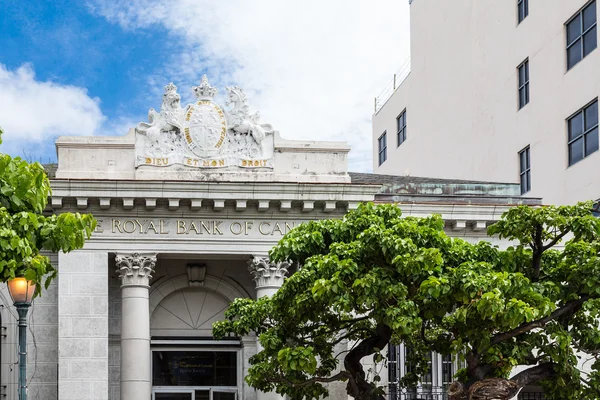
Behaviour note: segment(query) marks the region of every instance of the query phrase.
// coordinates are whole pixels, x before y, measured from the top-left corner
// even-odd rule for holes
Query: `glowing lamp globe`
[[[9,292],[14,303],[31,303],[33,296],[35,292],[36,285],[32,282],[23,277],[18,277],[8,281],[7,283]]]

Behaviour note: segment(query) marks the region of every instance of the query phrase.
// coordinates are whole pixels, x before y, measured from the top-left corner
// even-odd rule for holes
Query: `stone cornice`
[[[373,201],[380,185],[355,185],[339,183],[320,184],[274,182],[270,183],[254,182],[238,183],[230,182],[129,181],[97,180],[63,180],[57,179],[51,181],[53,192],[50,204],[55,209],[61,209],[64,199],[74,199],[78,209],[85,210],[93,203],[99,205],[101,209],[109,209],[118,203],[125,209],[133,209],[138,198],[149,211],[157,207],[157,198],[168,201],[170,211],[180,209],[181,200],[185,200],[192,211],[200,209],[204,201],[210,201],[215,211],[224,210],[226,201],[234,202],[236,211],[243,212],[248,209],[248,200],[257,203],[256,209],[262,213],[275,204],[282,213],[291,210],[293,202],[300,205],[304,213],[314,211],[316,201],[325,213],[335,211],[339,206],[345,209],[354,209],[360,202]]]

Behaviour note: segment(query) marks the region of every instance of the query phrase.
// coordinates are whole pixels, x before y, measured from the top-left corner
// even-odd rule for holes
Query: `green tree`
[[[36,295],[40,295],[43,284],[47,288],[57,272],[50,262],[49,258],[39,253],[44,250],[54,252],[60,251],[67,252],[84,247],[84,241],[90,237],[95,228],[96,222],[92,215],[82,215],[78,213],[65,213],[54,215],[44,211],[51,191],[50,183],[41,164],[27,162],[18,157],[13,158],[5,154],[0,154],[0,282],[4,282],[17,276],[22,276],[36,283]],[[2,130],[0,130],[0,143],[2,143]]]
[[[513,207],[488,232],[511,241],[514,246],[502,250],[485,241],[473,243],[447,237],[443,231],[444,223],[439,216],[401,218],[401,210],[395,205],[362,205],[339,220],[311,221],[289,232],[271,251],[271,260],[292,260],[300,266],[272,298],[234,300],[226,314],[226,320],[214,323],[214,336],[257,334],[263,350],[253,357],[246,381],[252,386],[263,391],[276,391],[296,399],[313,399],[327,395],[326,382],[345,381],[348,394],[357,399],[384,399],[377,375],[367,374],[360,361],[369,355],[376,362],[384,362],[386,345],[404,343],[411,348],[410,359],[413,369],[400,383],[404,388],[413,385],[427,371],[426,354],[431,351],[459,356],[467,366],[458,372],[450,389],[454,399],[508,399],[525,385],[541,383],[551,399],[597,399],[600,392],[599,361],[595,358],[600,349],[599,313],[600,299],[600,221],[591,215],[591,202],[567,207]],[[576,352],[585,352],[593,358],[592,373],[586,376],[578,370]],[[347,353],[336,354],[337,344],[350,343]],[[517,365],[525,366],[524,370],[508,379]]]

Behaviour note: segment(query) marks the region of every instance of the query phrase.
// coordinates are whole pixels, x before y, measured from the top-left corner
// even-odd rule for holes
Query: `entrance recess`
[[[152,350],[152,368],[153,400],[237,400],[238,384],[238,350],[210,350],[167,349],[161,350]]]

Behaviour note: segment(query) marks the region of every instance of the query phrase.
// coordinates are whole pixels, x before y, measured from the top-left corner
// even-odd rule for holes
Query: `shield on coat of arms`
[[[184,121],[184,130],[185,140],[191,151],[199,157],[204,157],[217,154],[224,143],[227,131],[227,123],[222,109],[217,105],[209,101],[199,101],[190,106],[186,113]]]

